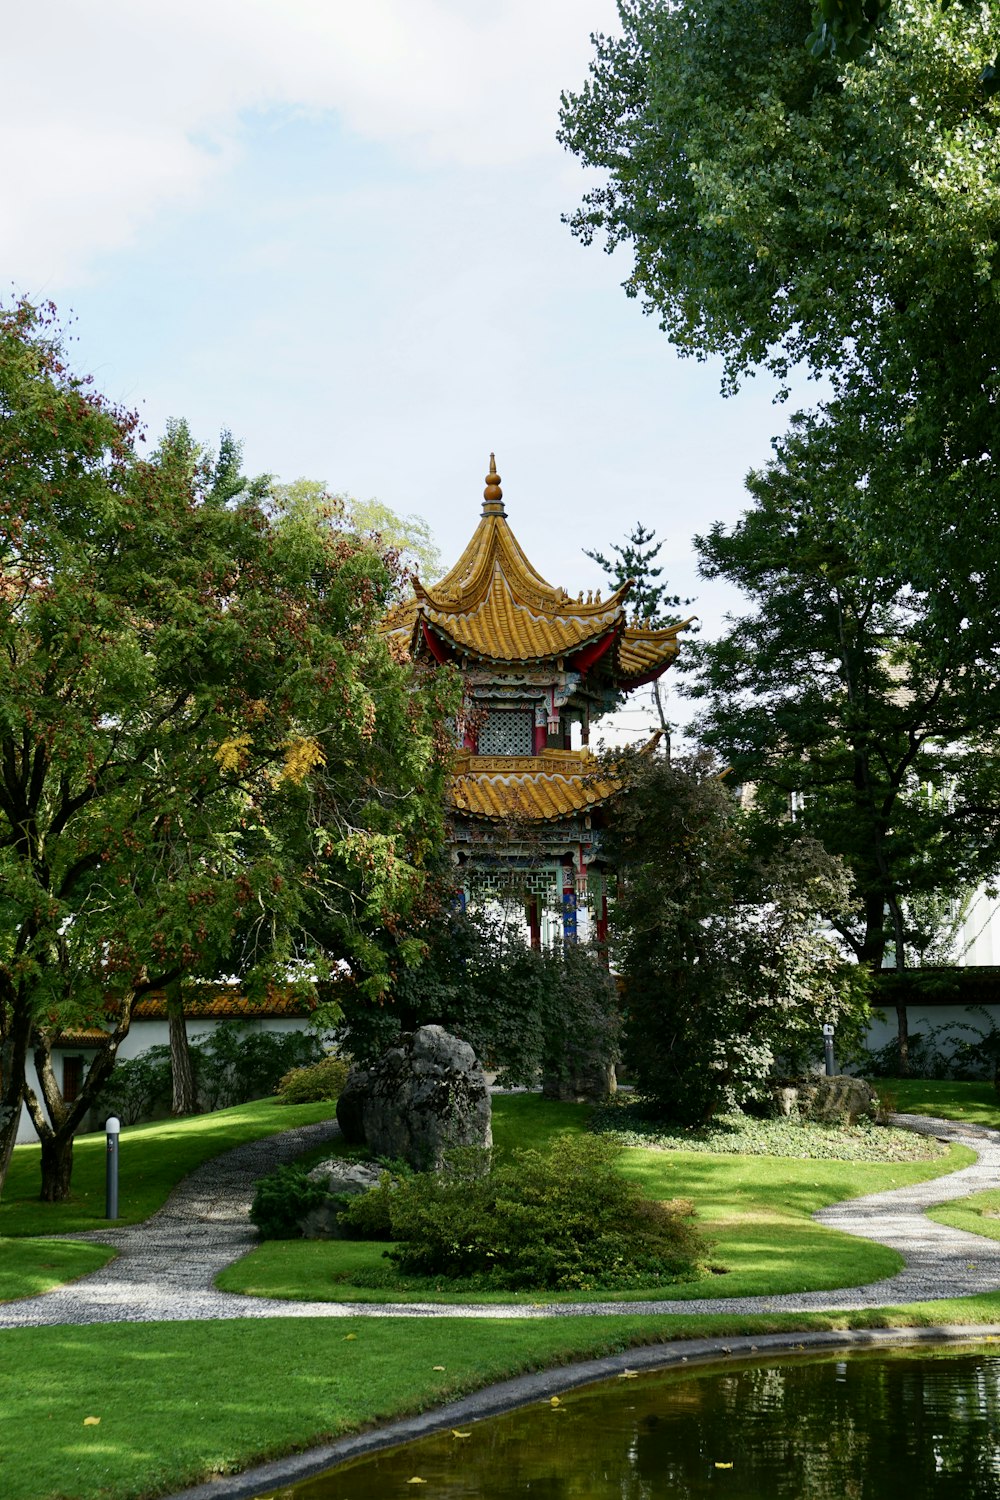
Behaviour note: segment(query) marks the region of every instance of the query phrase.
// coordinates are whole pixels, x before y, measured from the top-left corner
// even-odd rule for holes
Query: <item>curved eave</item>
[[[671,664],[680,652],[679,634],[691,625],[695,617],[690,618],[673,626],[658,630],[635,626],[626,627],[619,642],[617,666],[619,679],[623,687],[631,689],[656,680]]]
[[[612,641],[617,623],[613,615],[599,621],[547,620],[536,617],[511,619],[499,627],[495,621],[478,620],[465,617],[444,619],[438,614],[431,615],[421,612],[419,618],[430,632],[453,652],[493,665],[534,663],[578,656]]]
[[[518,819],[534,824],[554,821],[596,809],[621,790],[619,785],[611,781],[545,773],[536,775],[471,773],[453,778],[449,790],[450,807],[454,814],[493,823]]]

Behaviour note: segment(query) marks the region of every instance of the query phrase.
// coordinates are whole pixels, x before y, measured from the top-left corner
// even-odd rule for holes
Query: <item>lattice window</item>
[[[490,708],[479,730],[478,747],[480,755],[532,755],[534,746],[533,727],[533,714],[529,711]]]
[[[492,900],[502,903],[516,897],[537,896],[545,903],[556,903],[561,899],[555,871],[534,871],[513,869],[494,871],[468,871],[467,878],[470,899],[474,902],[486,902]]]

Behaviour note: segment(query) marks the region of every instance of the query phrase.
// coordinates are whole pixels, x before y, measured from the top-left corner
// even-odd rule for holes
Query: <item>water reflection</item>
[[[1000,1500],[1000,1354],[944,1352],[917,1356],[901,1352],[731,1367],[720,1373],[649,1374],[568,1393],[557,1408],[547,1403],[461,1428],[468,1437],[445,1433],[349,1464],[318,1479],[277,1492],[283,1500],[373,1500],[392,1495],[446,1496],[451,1500],[509,1500],[526,1495],[538,1500],[689,1500],[708,1496],[739,1500]]]

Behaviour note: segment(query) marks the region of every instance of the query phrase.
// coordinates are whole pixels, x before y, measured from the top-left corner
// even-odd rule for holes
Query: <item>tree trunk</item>
[[[172,1090],[172,1103],[171,1112],[173,1116],[186,1116],[197,1112],[197,1097],[193,1065],[187,1033],[179,981],[166,987],[171,1064]]]
[[[30,1033],[30,1025],[26,1017],[15,1010],[9,1017],[9,1027],[0,1047],[0,1195],[2,1193],[21,1118],[25,1087],[25,1063]]]
[[[61,1202],[69,1199],[72,1173],[74,1136],[70,1134],[65,1136],[59,1132],[41,1140],[41,1200],[45,1202]]]
[[[128,991],[120,997],[117,1023],[113,1032],[109,1032],[107,1045],[96,1050],[78,1097],[68,1105],[64,1099],[52,1064],[53,1035],[36,1026],[32,1030],[35,1067],[44,1106],[44,1111],[35,1091],[25,1085],[24,1100],[41,1143],[42,1201],[52,1202],[63,1201],[69,1196],[73,1156],[73,1141],[76,1133],[113,1070],[118,1047],[128,1033],[135,996],[135,991]]]
[[[897,1027],[897,1038],[899,1069],[901,1077],[908,1077],[910,1072],[908,1022],[907,1008],[905,1004],[896,1005]]]

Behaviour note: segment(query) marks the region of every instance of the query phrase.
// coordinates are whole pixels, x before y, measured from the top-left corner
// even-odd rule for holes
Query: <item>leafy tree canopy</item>
[[[759,366],[785,380],[796,365],[830,381],[821,450],[835,441],[859,481],[843,502],[856,530],[854,551],[884,554],[933,604],[947,636],[965,627],[970,661],[991,655],[1000,593],[986,543],[1000,520],[1000,482],[995,451],[1000,387],[1000,302],[997,267],[1000,211],[1000,98],[979,85],[1000,44],[995,6],[900,0],[880,10],[877,44],[861,58],[813,56],[803,42],[812,13],[808,0],[620,0],[621,37],[598,37],[590,77],[581,90],[563,97],[561,140],[603,176],[570,221],[580,239],[631,248],[635,259],[625,290],[656,315],[678,349],[696,357],[721,356],[727,391]],[[847,25],[859,5],[833,0],[837,17]]]
[[[919,919],[933,920],[941,894],[955,896],[996,869],[1000,778],[992,708],[963,666],[962,632],[950,639],[930,626],[931,603],[889,565],[857,558],[842,496],[854,483],[840,448],[824,452],[824,424],[802,419],[780,446],[777,461],[747,482],[756,503],[732,529],[717,525],[698,541],[704,575],[736,583],[753,606],[719,640],[690,647],[685,663],[697,676],[688,691],[706,705],[698,722],[699,737],[719,754],[737,781],[752,785],[765,836],[778,846],[807,833],[844,860],[854,875],[855,900],[830,916],[857,955],[877,968],[891,938],[900,964],[907,949],[926,950],[934,936]]]
[[[306,513],[268,514],[263,486],[243,479],[238,446],[226,435],[214,457],[198,449],[183,424],[174,424],[151,458],[139,457],[136,418],[113,407],[67,367],[54,314],[22,302],[0,313],[0,1178],[18,1125],[27,1048],[34,1050],[45,1107],[29,1093],[28,1103],[42,1138],[49,1197],[67,1191],[71,1137],[109,1071],[136,999],[153,987],[233,972],[255,993],[288,978],[291,964],[308,981],[342,957],[374,998],[383,988],[401,942],[400,917],[422,889],[424,865],[441,833],[438,687],[420,691],[375,628],[398,581],[394,563],[372,540],[322,527]],[[108,1034],[75,1104],[62,1101],[51,1066],[51,1044],[61,1028],[98,1024]]]
[[[432,582],[442,574],[440,553],[427,520],[413,512],[402,516],[376,498],[361,500],[343,493],[331,493],[323,482],[301,478],[292,482],[270,485],[271,501],[281,513],[311,512],[325,519],[327,524],[371,537],[384,549],[395,553],[404,573],[414,572],[425,582]],[[406,579],[401,575],[400,586],[405,587]]]
[[[763,859],[755,850],[746,815],[708,754],[672,761],[646,756],[616,757],[615,769],[631,783],[605,833],[606,849],[621,877],[613,924],[613,956],[624,983],[624,1056],[640,1087],[667,1117],[689,1124],[701,1123],[718,1110],[761,1098],[775,1069],[800,1070],[822,1050],[821,1023],[832,1020],[847,1051],[856,1046],[866,1023],[866,971],[844,960],[836,945],[818,930],[817,913],[837,911],[850,902],[846,869],[806,836]]]

